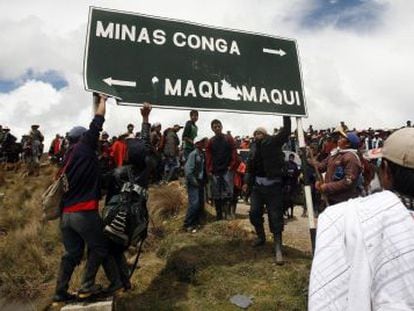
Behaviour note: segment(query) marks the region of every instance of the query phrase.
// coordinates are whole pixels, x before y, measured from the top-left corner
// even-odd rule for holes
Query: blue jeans
[[[179,162],[177,157],[166,157],[164,164],[164,179],[169,182],[170,181],[172,181],[179,167]]]
[[[268,213],[269,221],[269,225],[270,231],[274,234],[279,233],[283,231],[284,222],[283,217],[283,196],[281,183],[277,182],[274,184],[269,186],[255,185],[252,188],[250,200],[251,200],[251,205],[249,215],[250,221],[255,228],[259,228],[263,227],[264,220],[263,216],[264,208],[266,208]]]
[[[188,199],[189,204],[184,222],[184,227],[188,227],[198,225],[200,221],[200,217],[204,207],[204,185],[200,180],[198,185],[200,186],[196,187],[187,183]]]

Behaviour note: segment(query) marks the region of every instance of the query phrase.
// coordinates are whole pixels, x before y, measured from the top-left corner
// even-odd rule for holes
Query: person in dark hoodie
[[[65,173],[68,181],[68,191],[64,193],[61,204],[62,214],[60,221],[60,226],[65,252],[61,259],[53,302],[63,302],[72,300],[76,297],[68,292],[70,280],[76,266],[80,264],[86,246],[88,250],[86,264],[78,294],[80,298],[85,298],[100,291],[101,287],[95,283],[95,277],[102,263],[106,274],[111,284],[106,289],[108,293],[123,287],[113,259],[108,254],[108,242],[103,233],[103,223],[98,211],[101,185],[99,163],[97,154],[99,134],[102,129],[106,107],[106,96],[100,95],[95,115],[88,129],[78,126],[72,128],[68,134],[70,146],[65,156],[63,167],[66,167]]]
[[[119,194],[124,191],[125,185],[133,185],[133,198],[130,204],[134,204],[142,213],[143,218],[148,219],[148,214],[146,205],[148,196],[147,192],[150,174],[154,168],[151,157],[153,156],[150,135],[151,126],[149,122],[149,116],[152,108],[149,103],[145,103],[141,109],[142,121],[141,138],[127,139],[127,160],[124,166],[115,169],[109,184],[108,192],[106,198],[106,204],[111,204],[119,199]],[[133,237],[127,228],[131,220],[127,214],[123,218],[120,212],[111,223],[105,226],[104,231],[106,235],[110,238],[110,256],[114,258],[124,289],[127,290],[131,288],[130,278],[131,272],[128,266],[124,253],[128,246],[133,244]],[[140,237],[145,239],[147,233],[147,228],[145,228]]]
[[[285,116],[283,119],[283,128],[275,135],[268,135],[266,130],[262,127],[257,128],[254,133],[255,142],[251,145],[243,189],[246,192],[250,187],[251,191],[251,206],[249,214],[250,221],[254,227],[258,237],[253,246],[255,247],[265,245],[265,237],[263,213],[265,206],[268,213],[270,230],[273,234],[274,240],[275,260],[277,264],[283,264],[282,247],[282,234],[284,222],[283,217],[283,204],[282,181],[285,165],[285,156],[282,150],[282,145],[288,141],[291,131],[291,122],[290,117]]]

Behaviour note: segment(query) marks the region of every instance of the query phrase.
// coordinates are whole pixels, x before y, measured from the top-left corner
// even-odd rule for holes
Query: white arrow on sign
[[[110,86],[114,85],[125,86],[132,87],[136,87],[136,83],[135,81],[131,81],[119,80],[112,79],[112,77],[107,77],[109,78],[103,79],[104,82]]]
[[[263,51],[264,53],[273,54],[277,55],[282,56],[286,55],[286,52],[285,51],[281,49],[275,50],[276,49],[263,48]]]

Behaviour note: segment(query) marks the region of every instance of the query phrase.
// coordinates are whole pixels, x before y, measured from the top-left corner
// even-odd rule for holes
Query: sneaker
[[[102,290],[102,286],[98,284],[95,284],[89,287],[83,287],[78,290],[78,297],[82,299],[88,298],[89,297],[93,295],[99,294]]]
[[[265,245],[266,241],[265,239],[257,238],[252,244],[252,246],[253,248],[260,247],[264,245]]]
[[[76,300],[76,295],[68,293],[69,292],[65,292],[63,293],[57,293],[53,296],[52,301],[53,303],[57,303],[68,302]]]
[[[107,287],[102,290],[102,293],[105,295],[109,296],[114,295],[119,291],[122,289],[124,289],[124,284],[121,282],[115,284],[111,284]]]
[[[193,233],[197,232],[197,228],[194,226],[187,226],[189,227],[185,227],[185,231],[188,233]]]

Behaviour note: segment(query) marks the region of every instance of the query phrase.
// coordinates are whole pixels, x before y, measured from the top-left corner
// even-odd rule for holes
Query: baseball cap
[[[350,142],[351,148],[356,149],[358,149],[358,147],[360,143],[360,139],[358,135],[354,132],[348,132],[346,133],[342,130],[337,128],[335,131],[344,137]]]
[[[382,157],[398,165],[409,168],[414,169],[414,128],[404,128],[399,130],[398,130],[392,134],[385,140],[384,145],[382,149]]]
[[[88,130],[84,127],[80,126],[75,126],[69,131],[68,136],[73,139],[78,139]]]
[[[182,129],[183,127],[183,126],[176,124],[172,127]]]
[[[352,148],[355,149],[357,149],[359,145],[360,141],[359,137],[358,136],[355,132],[348,132],[345,137],[347,138],[350,143]]]

